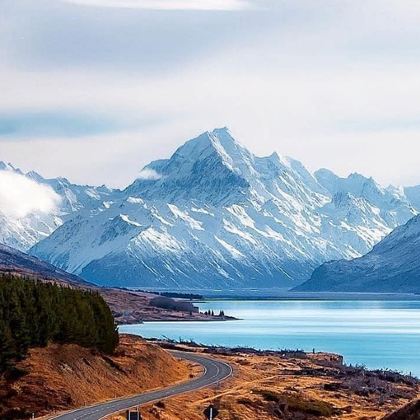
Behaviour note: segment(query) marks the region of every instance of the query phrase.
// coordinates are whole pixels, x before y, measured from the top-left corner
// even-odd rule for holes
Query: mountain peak
[[[369,183],[376,184],[376,181],[372,178],[374,177],[368,177],[361,174],[357,172],[352,172],[347,178],[348,180],[352,180],[356,182],[363,183]]]
[[[330,170],[326,168],[321,168],[317,170],[316,170],[314,174],[317,178],[320,177],[324,177],[339,178],[335,173]]]
[[[235,140],[228,129],[224,127],[205,132],[181,145],[169,159],[160,160],[154,161],[144,167],[142,171],[147,171],[152,170],[160,175],[154,181],[158,181],[161,176],[166,177],[184,178],[197,171],[199,166],[203,172],[206,166],[209,170],[208,174],[218,175],[214,172],[215,166],[223,166],[225,170],[234,172],[240,176],[247,162],[251,161],[255,158],[245,147]],[[145,181],[139,177],[138,182]]]
[[[359,173],[355,172],[346,177],[341,177],[327,169],[321,169],[316,171],[314,175],[319,183],[333,195],[339,192],[349,192],[356,196],[363,196],[368,193],[374,193],[378,195],[383,195],[383,188],[371,177],[367,177]]]
[[[22,174],[23,174],[21,170],[20,169],[15,167],[9,162],[0,161],[0,170],[8,171],[17,173]]]
[[[44,179],[40,174],[35,171],[32,170],[26,173],[26,175],[27,177],[32,179],[36,181],[37,182],[41,182],[45,181]]]
[[[155,161],[144,167],[142,172],[153,171],[157,176],[152,180],[139,178],[125,190],[131,194],[139,194],[146,197],[160,200],[165,199],[171,202],[181,199],[188,199],[192,198],[219,202],[229,199],[230,194],[236,197],[243,188],[247,188],[249,185],[244,176],[245,169],[248,161],[252,161],[253,155],[249,152],[234,139],[227,128],[221,128],[211,131],[207,131],[188,141],[177,149],[170,159]]]
[[[236,141],[233,137],[228,127],[224,126],[226,127],[216,128],[211,131],[207,131],[208,134],[211,135],[219,137],[224,137],[228,138],[232,141],[236,142]]]
[[[212,131],[208,132],[207,133],[212,141],[220,142],[224,148],[229,149],[233,147],[236,148],[244,148],[232,135],[230,131],[227,127],[222,127],[224,128],[217,128]]]
[[[232,164],[232,158],[239,153],[249,152],[233,138],[233,137],[227,127],[214,129],[213,131],[207,131],[188,141],[177,149],[171,159],[182,158],[186,158],[191,161],[192,160],[201,159],[211,154],[216,153],[227,163]]]

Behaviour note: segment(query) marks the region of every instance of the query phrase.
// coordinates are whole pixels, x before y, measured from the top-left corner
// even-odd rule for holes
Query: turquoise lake
[[[387,368],[413,374],[420,377],[420,301],[286,301],[210,301],[198,304],[202,312],[209,309],[215,311],[224,310],[225,314],[241,318],[237,321],[217,322],[154,322],[120,327],[120,332],[124,332],[141,335],[147,338],[155,337],[159,338],[166,337],[173,339],[190,339],[205,344],[233,346],[247,346],[262,349],[297,349],[335,352],[343,355],[346,363],[365,365],[370,368]]]

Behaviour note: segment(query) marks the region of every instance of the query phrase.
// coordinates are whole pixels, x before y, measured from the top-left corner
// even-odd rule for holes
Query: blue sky
[[[75,181],[123,186],[132,180],[149,160],[169,156],[179,144],[203,131],[227,125],[237,138],[257,155],[267,155],[274,151],[297,158],[312,170],[325,166],[344,176],[354,170],[374,177],[384,184],[420,184],[420,43],[420,3],[415,0],[320,0],[118,0],[1,0],[0,20],[0,160],[8,160],[26,170],[35,169],[47,176],[63,175]]]

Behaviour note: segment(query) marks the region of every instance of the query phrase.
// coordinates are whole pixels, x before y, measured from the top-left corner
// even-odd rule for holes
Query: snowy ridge
[[[2,213],[0,207],[0,243],[2,243],[23,251],[27,251],[30,247],[47,237],[56,229],[60,226],[72,215],[77,212],[84,210],[88,211],[98,207],[106,200],[118,195],[118,191],[111,190],[104,186],[100,187],[84,186],[73,184],[64,178],[46,179],[32,170],[26,174],[9,163],[0,162],[0,171],[9,171],[27,178],[36,182],[36,183],[50,187],[60,198],[59,206],[51,212],[45,212],[35,211],[23,216],[11,216]]]
[[[284,287],[298,284],[307,278],[318,265],[331,259],[352,258],[363,255],[394,228],[404,223],[417,214],[402,190],[395,188],[382,188],[374,180],[355,174],[343,179],[324,169],[312,176],[300,162],[276,154],[266,157],[256,157],[233,138],[227,128],[205,133],[179,147],[171,158],[152,162],[140,172],[154,175],[141,177],[122,192],[94,189],[98,199],[84,203],[87,194],[79,191],[77,196],[82,210],[75,208],[63,225],[31,249],[32,253],[60,267],[97,283],[131,286],[192,287]]]
[[[298,287],[297,291],[324,291],[347,292],[406,293],[420,293],[420,261],[418,252],[420,245],[420,216],[416,216],[404,225],[397,228],[374,247],[372,251],[362,257],[349,261],[334,261],[326,263],[316,269],[309,280]]]

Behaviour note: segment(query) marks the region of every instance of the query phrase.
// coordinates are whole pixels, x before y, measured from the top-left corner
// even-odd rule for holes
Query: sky
[[[342,176],[357,172],[373,177],[383,185],[420,185],[420,1],[414,0],[134,0],[0,0],[0,160],[9,161],[26,171],[35,170],[47,177],[64,176],[77,183],[104,184],[117,187],[126,186],[141,173],[141,168],[152,160],[169,157],[177,147],[206,130],[227,126],[238,140],[258,156],[269,155],[274,151],[301,160],[311,171],[325,166]]]

